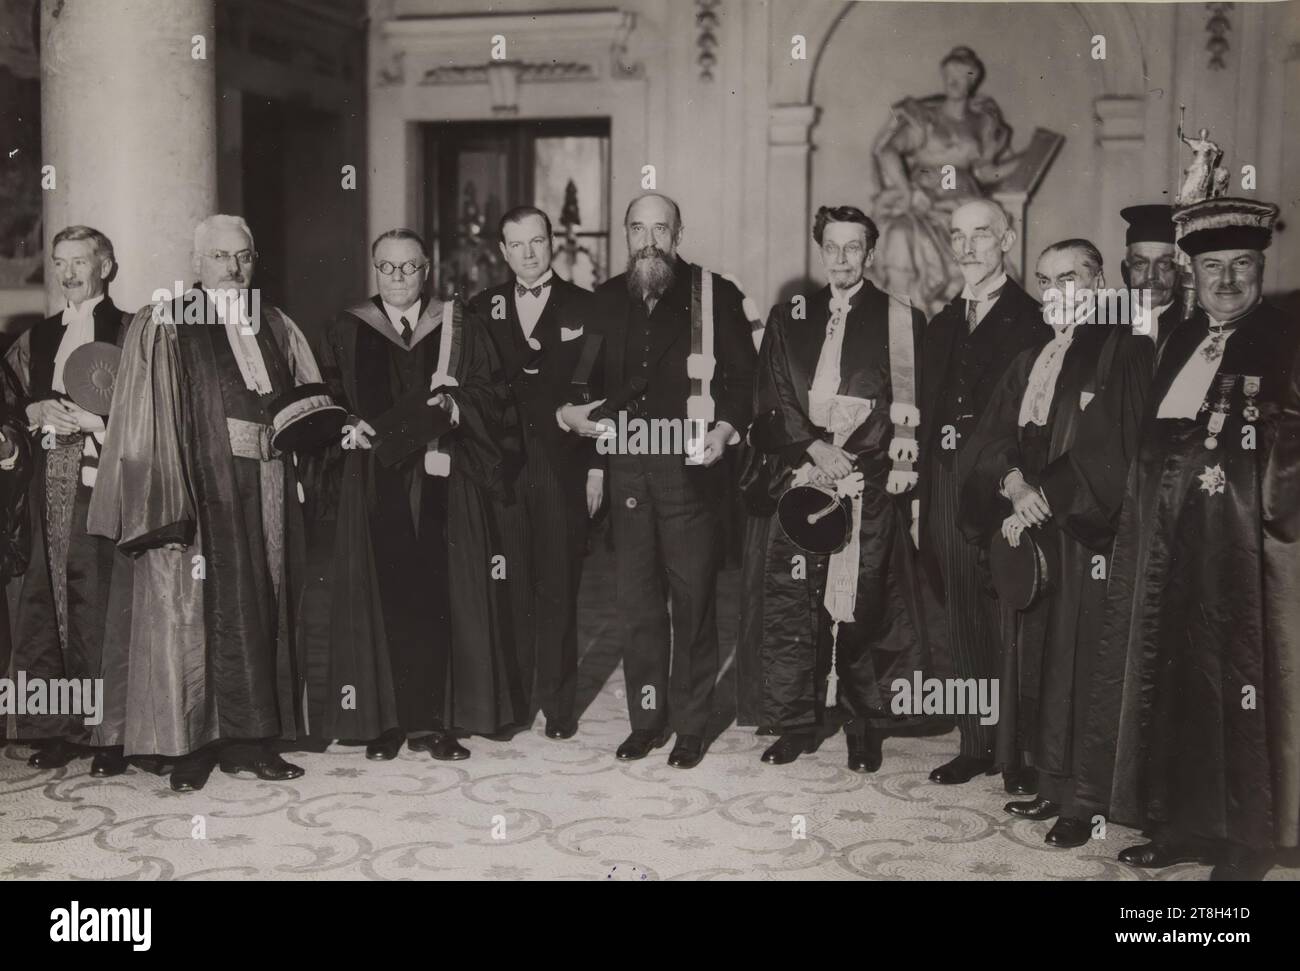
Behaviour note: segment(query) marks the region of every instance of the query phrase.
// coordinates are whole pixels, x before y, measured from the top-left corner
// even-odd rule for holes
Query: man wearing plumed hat
[[[1080,799],[1105,807],[1110,820],[1144,829],[1150,841],[1121,851],[1121,862],[1155,869],[1190,860],[1214,865],[1212,879],[1259,879],[1266,871],[1274,848],[1295,847],[1300,837],[1300,607],[1295,599],[1300,567],[1300,324],[1262,297],[1263,270],[1277,206],[1245,199],[1215,198],[1177,211],[1178,244],[1191,260],[1198,308],[1167,339],[1157,368],[1119,522],[1078,781]]]

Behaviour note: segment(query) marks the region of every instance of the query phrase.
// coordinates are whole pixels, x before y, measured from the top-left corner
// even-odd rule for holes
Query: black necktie
[[[404,315],[399,320],[399,324],[401,328],[401,335],[404,343],[409,347],[413,331],[413,329]]]
[[[549,279],[530,288],[516,282],[516,293],[517,297],[523,297],[525,293],[530,293],[535,297],[540,297],[542,291],[551,284]]]

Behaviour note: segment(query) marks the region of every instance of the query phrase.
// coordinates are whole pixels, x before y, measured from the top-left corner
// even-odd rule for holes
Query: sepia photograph
[[[907,927],[934,934],[906,899],[957,912],[952,931],[991,934],[964,885],[1046,923],[1085,913],[1094,942],[1258,943],[1287,928],[1273,884],[1300,880],[1300,236],[1300,2],[1053,2],[842,0],[0,0],[0,884],[28,915],[20,937],[170,954],[183,907],[221,908],[231,892],[279,907],[285,883],[304,887],[303,916],[328,884],[878,881],[932,888],[894,901]],[[1175,884],[1237,883],[1180,895]],[[398,889],[374,913],[408,905]]]

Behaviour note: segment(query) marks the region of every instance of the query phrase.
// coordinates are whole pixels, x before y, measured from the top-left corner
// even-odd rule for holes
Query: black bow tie
[[[540,297],[542,291],[550,285],[549,279],[530,288],[516,282],[516,293],[517,297],[522,297],[526,293],[530,293],[535,297]]]

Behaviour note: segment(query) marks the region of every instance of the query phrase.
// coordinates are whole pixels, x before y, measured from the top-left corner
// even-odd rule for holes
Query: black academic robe
[[[1033,348],[1017,356],[991,395],[973,435],[959,456],[959,524],[968,541],[986,547],[1014,507],[998,493],[1004,476],[1018,468],[1031,486],[1042,488],[1053,515],[1045,526],[1031,530],[1048,560],[1052,591],[1024,612],[1000,603],[1002,666],[996,756],[998,764],[1016,766],[1024,762],[1052,775],[1071,775],[1074,743],[1086,707],[1075,694],[1084,695],[1087,675],[1099,632],[1106,587],[1106,560],[1150,380],[1153,343],[1112,328],[1085,324],[1078,327],[1064,357],[1051,400],[1047,426],[1019,425],[1019,414],[1032,369],[1044,348]]]
[[[890,418],[891,388],[888,317],[889,297],[868,281],[851,299],[844,327],[838,394],[873,400],[874,409],[843,446],[854,455],[866,482],[862,500],[858,585],[854,622],[840,625],[840,663],[849,658],[851,670],[839,669],[840,699],[856,719],[887,718],[892,680],[908,678],[926,666],[908,517],[910,494],[890,495],[885,486],[892,464],[887,452],[895,430]],[[763,631],[760,652],[764,683],[761,724],[783,732],[812,729],[820,720],[826,670],[818,672],[812,658],[829,647],[830,619],[823,605],[830,557],[801,553],[773,518],[767,532],[761,612]],[[805,319],[795,319],[790,304],[780,303],[772,308],[760,353],[756,396],[758,414],[751,441],[766,454],[768,494],[773,501],[788,488],[793,472],[805,462],[808,445],[833,436],[810,420],[808,397],[830,320],[830,287],[826,287],[809,297]],[[912,310],[914,347],[920,347],[925,321],[921,312]],[[806,573],[796,573],[791,564],[797,554],[806,559]]]
[[[96,678],[101,676],[106,618],[114,570],[127,570],[127,563],[118,563],[112,542],[86,532],[86,516],[93,490],[83,479],[83,465],[92,476],[98,461],[85,454],[85,435],[77,434],[45,442],[45,432],[32,432],[34,463],[27,507],[32,541],[27,569],[10,583],[13,643],[10,676],[22,670],[30,678]],[[33,402],[66,396],[52,388],[55,357],[66,330],[58,313],[41,321],[17,340],[7,356],[13,406],[20,413]],[[10,736],[16,738],[66,737],[80,742],[88,734],[83,715],[15,715]],[[107,295],[93,309],[93,340],[121,345],[127,320]]]
[[[246,387],[225,330],[203,292],[193,289],[171,303],[142,307],[129,326],[114,390],[113,409],[88,518],[88,531],[115,541],[118,549],[132,558],[132,584],[126,589],[114,582],[104,651],[105,713],[93,736],[96,745],[123,745],[126,754],[186,755],[217,739],[295,738],[303,729],[300,645],[292,611],[302,577],[303,523],[293,457],[271,448],[272,402],[292,387],[321,380],[303,333],[277,308],[261,304],[255,337],[272,390],[264,395]]]
[[[1300,563],[1300,323],[1265,301],[1236,324],[1206,398],[1211,407],[1219,400],[1218,379],[1234,375],[1226,420],[1213,449],[1207,446],[1209,410],[1192,419],[1155,418],[1170,385],[1208,332],[1208,318],[1200,310],[1172,334],[1162,353],[1119,521],[1100,647],[1092,681],[1078,792],[1117,822],[1156,830],[1174,838],[1218,839],[1249,847],[1297,846],[1300,825]],[[1248,421],[1244,382],[1248,376],[1258,381],[1257,418]]]
[[[25,416],[0,399],[0,433],[14,445],[15,452],[9,456],[10,467],[0,467],[0,583],[6,583],[25,571],[30,556],[31,526],[28,511],[27,488],[34,472]],[[12,643],[7,596],[0,596],[0,671],[8,672]],[[0,739],[6,736],[4,720],[0,720]]]
[[[505,402],[495,352],[480,325],[456,303],[459,338],[452,341],[456,384],[445,392],[459,407],[459,425],[436,437],[450,457],[449,476],[432,476],[425,469],[426,447],[435,434],[436,408],[425,409],[427,424],[405,427],[392,465],[380,457],[386,440],[381,434],[372,449],[336,449],[337,503],[329,582],[329,622],[325,665],[313,665],[313,734],[326,739],[370,740],[390,729],[418,730],[440,728],[487,734],[518,720],[521,691],[508,647],[504,595],[491,573],[498,546],[489,501],[504,490],[505,461],[498,445]],[[342,313],[325,327],[318,346],[323,375],[336,399],[354,416],[380,428],[388,411],[408,395],[430,397],[430,379],[439,367],[443,305],[435,300],[424,307],[408,348],[388,320],[377,297]]]

